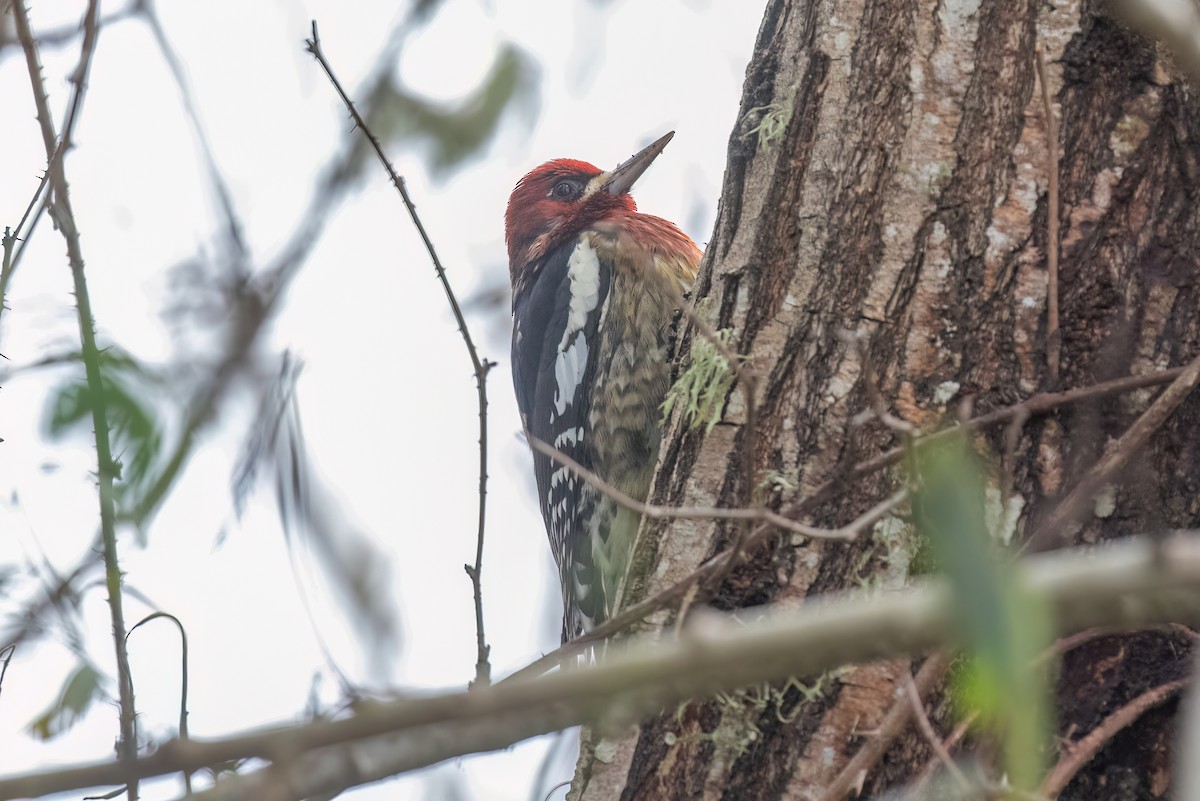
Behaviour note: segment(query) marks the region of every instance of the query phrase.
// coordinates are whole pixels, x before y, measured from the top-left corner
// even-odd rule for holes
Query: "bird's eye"
[[[557,183],[552,190],[552,195],[555,199],[564,200],[571,200],[575,198],[579,191],[579,187],[576,182],[563,180]]]

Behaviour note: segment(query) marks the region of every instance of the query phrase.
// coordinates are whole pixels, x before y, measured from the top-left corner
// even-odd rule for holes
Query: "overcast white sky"
[[[336,212],[271,331],[270,346],[294,351],[306,364],[297,391],[311,455],[348,514],[347,526],[363,530],[386,556],[402,628],[399,654],[387,676],[370,675],[352,628],[308,553],[289,556],[267,484],[236,521],[228,487],[244,412],[227,408],[150,530],[145,549],[124,532],[121,553],[128,584],[186,624],[191,645],[191,734],[209,738],[302,715],[315,675],[323,675],[321,698],[337,697],[301,596],[314,608],[315,627],[350,678],[377,688],[462,688],[474,673],[474,625],[470,585],[461,566],[475,554],[476,414],[471,368],[427,259],[386,176],[372,169],[367,182]],[[532,122],[513,116],[481,155],[445,179],[430,181],[419,150],[391,147],[461,299],[507,282],[501,215],[509,192],[520,175],[547,159],[569,155],[609,168],[669,129],[678,135],[633,192],[642,209],[677,221],[703,246],[710,233],[741,85],[762,10],[763,0],[619,0],[604,3],[447,0],[430,25],[410,40],[397,68],[406,85],[430,98],[452,100],[477,86],[502,42],[515,42],[540,64],[539,113]],[[321,168],[348,129],[346,114],[302,43],[316,17],[327,55],[350,92],[362,80],[406,4],[393,2],[158,2],[160,18],[183,63],[258,265],[268,262],[292,232]],[[211,244],[217,222],[178,94],[144,24],[128,20],[102,29],[76,144],[66,160],[100,336],[155,364],[173,355],[165,309],[168,270]],[[489,379],[492,457],[484,593],[494,672],[501,676],[557,645],[560,607],[511,392],[506,302],[502,311],[476,310],[468,319],[484,354],[500,363]],[[49,392],[64,375],[42,372],[5,380],[0,401],[0,566],[47,562],[65,570],[85,555],[96,530],[95,456],[85,437],[49,444],[41,436]],[[101,703],[72,731],[47,744],[29,738],[23,728],[49,704],[77,662],[54,633],[42,645],[17,650],[0,693],[0,774],[109,756],[117,730],[115,708]],[[11,287],[0,331],[0,350],[16,368],[78,343],[63,239],[43,220]],[[0,55],[1,225],[15,226],[46,162],[20,49]],[[171,626],[155,623],[130,640],[142,734],[159,739],[173,735],[178,717],[178,640]],[[525,799],[549,739],[434,769],[475,799]],[[113,674],[104,592],[92,588],[82,599],[88,654]],[[62,115],[78,41],[42,53],[53,109]],[[425,777],[406,778],[347,794],[346,798],[434,799],[449,791]],[[32,12],[37,27],[77,23],[86,3],[34,0]],[[144,786],[145,799],[172,798],[180,791],[174,780]],[[6,615],[37,585],[26,578],[0,609]],[[126,613],[132,622],[151,609],[133,598]],[[550,784],[570,778],[570,759],[553,770]]]

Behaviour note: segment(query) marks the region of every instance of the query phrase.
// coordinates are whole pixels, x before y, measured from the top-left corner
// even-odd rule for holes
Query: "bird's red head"
[[[671,139],[674,132],[670,132],[608,173],[586,162],[568,159],[550,161],[533,170],[520,180],[510,196],[505,217],[505,225],[511,277],[515,280],[519,271],[571,237],[597,222],[635,213],[637,207],[628,190]]]

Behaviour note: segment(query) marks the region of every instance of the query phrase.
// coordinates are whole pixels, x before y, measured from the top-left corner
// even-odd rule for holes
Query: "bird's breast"
[[[661,436],[661,404],[667,392],[670,377],[666,333],[675,308],[675,294],[656,279],[619,270],[614,277],[612,294],[601,332],[601,352],[608,357],[597,366],[595,386],[589,420],[592,431],[596,467],[599,473],[625,493],[639,499],[645,498],[652,477]]]

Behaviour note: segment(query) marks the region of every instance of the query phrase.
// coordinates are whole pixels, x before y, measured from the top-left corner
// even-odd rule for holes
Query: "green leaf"
[[[97,697],[102,695],[103,676],[89,663],[83,662],[67,680],[59,696],[44,713],[29,724],[28,731],[35,737],[41,740],[49,740],[65,732],[78,722]]]
[[[979,460],[961,436],[940,444],[917,446],[918,491],[914,500],[918,530],[927,540],[936,563],[949,579],[953,591],[960,635],[967,648],[969,660],[966,669],[956,674],[955,689],[959,702],[980,712],[982,720],[998,734],[1004,747],[1004,767],[1010,782],[1019,789],[1034,790],[1044,769],[1043,760],[1051,726],[1052,698],[1044,668],[1036,667],[1039,655],[1052,641],[1049,611],[1042,598],[1026,585],[1007,554],[999,552],[985,517],[985,486]]]
[[[152,388],[159,381],[132,357],[116,348],[108,348],[101,352],[100,365],[104,405],[111,438],[118,479],[122,479],[126,486],[138,485],[148,477],[150,469],[161,452],[162,434],[151,403]],[[66,379],[51,396],[49,414],[45,424],[46,432],[50,438],[57,439],[78,428],[92,432],[94,400],[92,389],[79,376]]]
[[[56,438],[60,436],[66,430],[80,422],[89,414],[90,406],[87,396],[87,386],[72,380],[71,383],[61,385],[51,404],[51,413],[47,425],[47,433]]]
[[[444,173],[481,151],[493,135],[505,113],[515,107],[529,123],[536,115],[539,68],[522,50],[510,44],[502,47],[487,76],[477,89],[456,104],[439,104],[417,96],[390,74],[381,75],[370,93],[365,107],[367,123],[383,141],[419,143],[429,148],[431,169],[435,174]],[[361,153],[363,158],[374,158],[364,141]]]

